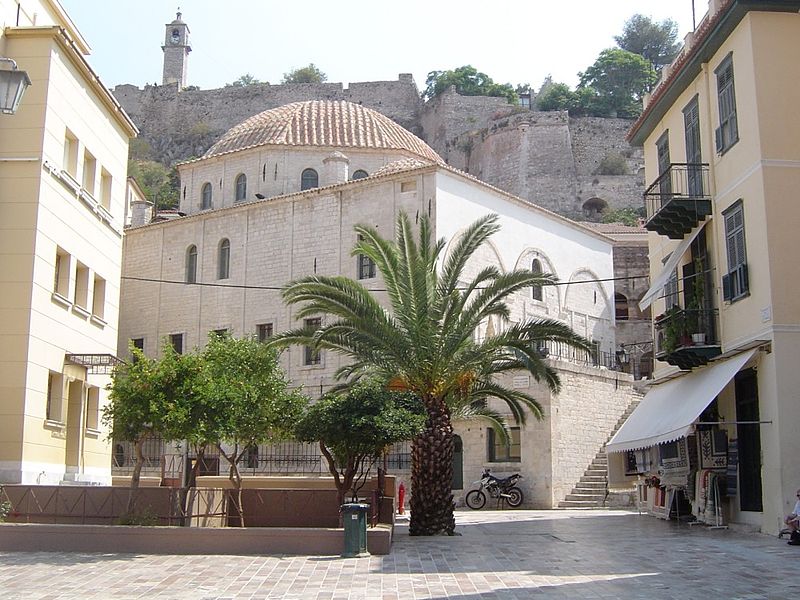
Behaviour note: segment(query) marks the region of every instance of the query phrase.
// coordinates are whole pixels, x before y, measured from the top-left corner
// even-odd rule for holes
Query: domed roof
[[[407,152],[438,164],[443,162],[437,153],[419,138],[384,115],[358,104],[342,101],[308,101],[289,104],[262,112],[231,128],[204,154],[204,158],[265,145],[314,146],[359,148]]]

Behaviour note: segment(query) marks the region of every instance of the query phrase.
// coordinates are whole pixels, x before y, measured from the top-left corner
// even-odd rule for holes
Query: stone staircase
[[[570,494],[566,495],[565,499],[559,502],[558,508],[599,508],[613,506],[632,506],[633,499],[632,492],[624,490],[619,492],[615,491],[611,492],[607,491],[608,469],[608,458],[606,454],[604,445],[598,452]],[[617,422],[607,441],[615,434],[641,401],[635,398]]]

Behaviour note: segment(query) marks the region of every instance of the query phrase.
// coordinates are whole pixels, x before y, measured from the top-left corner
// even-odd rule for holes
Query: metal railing
[[[716,335],[717,329],[716,325],[717,309],[686,309],[674,307],[655,319],[654,323],[655,333],[655,350],[657,355],[669,354],[683,348],[710,346],[718,346],[720,343]]]
[[[706,200],[710,198],[709,171],[708,163],[671,163],[669,167],[650,185],[644,193],[647,219],[651,218],[674,199]]]

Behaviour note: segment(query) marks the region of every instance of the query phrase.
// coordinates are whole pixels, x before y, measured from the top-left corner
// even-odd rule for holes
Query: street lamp
[[[18,70],[16,62],[9,58],[0,57],[0,63],[8,63],[11,69],[0,68],[0,113],[7,114],[14,114],[18,107],[24,92],[27,87],[31,85],[31,81],[26,71]]]

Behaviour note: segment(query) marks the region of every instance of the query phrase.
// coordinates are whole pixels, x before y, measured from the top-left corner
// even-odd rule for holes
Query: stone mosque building
[[[264,338],[299,324],[294,309],[281,303],[280,288],[289,281],[310,274],[347,275],[380,292],[382,284],[373,264],[350,253],[357,240],[353,225],[366,223],[391,236],[397,214],[430,215],[437,236],[452,244],[470,223],[489,212],[500,215],[502,229],[469,265],[470,275],[489,263],[506,270],[521,267],[555,273],[563,285],[529,290],[512,298],[512,322],[540,315],[562,320],[596,343],[595,355],[581,356],[555,348],[543,348],[562,377],[563,392],[556,397],[524,375],[511,376],[510,386],[528,391],[543,404],[546,419],[514,429],[512,447],[494,443],[492,432],[478,422],[457,423],[458,447],[455,488],[460,489],[487,465],[497,473],[521,471],[528,506],[553,507],[566,498],[599,452],[634,396],[630,376],[609,368],[617,346],[615,336],[613,241],[610,237],[512,195],[445,164],[430,146],[389,118],[365,106],[344,101],[307,101],[287,104],[250,117],[221,136],[202,157],[180,164],[180,209],[151,221],[142,202],[132,208],[133,221],[124,238],[122,294],[118,356],[126,357],[129,341],[154,356],[165,339],[182,351],[203,345],[212,330]],[[329,389],[342,358],[330,353],[316,354],[293,346],[282,357],[289,378],[314,398]],[[494,335],[509,324],[488,320],[476,336]]]

